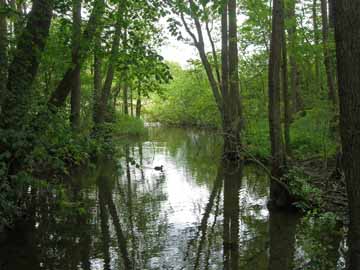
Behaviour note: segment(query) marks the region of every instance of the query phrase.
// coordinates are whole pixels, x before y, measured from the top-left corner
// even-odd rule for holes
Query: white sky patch
[[[160,47],[160,55],[163,56],[166,61],[175,62],[179,64],[184,68],[189,67],[188,61],[192,59],[199,59],[198,53],[194,45],[181,40],[180,41],[171,35],[167,29],[167,18],[161,18],[160,22],[159,22],[163,31],[163,36],[165,39],[164,45]],[[211,47],[205,29],[203,29],[203,32],[205,44],[205,49],[207,52],[211,51]],[[215,37],[221,33],[212,33],[212,37],[216,45],[217,49],[220,49],[220,42]],[[238,16],[238,25],[242,24],[247,18],[243,15]],[[184,27],[181,27],[181,31],[183,36],[189,39],[190,38]],[[191,30],[196,34],[196,29]],[[191,26],[191,24],[188,25]]]
[[[174,37],[170,37],[167,41],[167,43],[160,48],[160,55],[164,57],[165,60],[178,63],[184,68],[188,66],[188,60],[198,58],[196,48],[193,46],[189,44],[185,44],[184,42],[176,40]]]

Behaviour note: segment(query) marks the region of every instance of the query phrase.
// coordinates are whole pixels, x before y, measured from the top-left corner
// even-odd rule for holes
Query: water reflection
[[[242,176],[242,166],[241,162],[233,163],[235,162],[223,162],[224,174],[224,219],[223,223],[224,229],[224,240],[224,270],[234,270],[239,268],[239,216],[240,212],[239,197],[239,192],[241,184]]]
[[[289,270],[293,269],[293,265],[295,248],[295,240],[296,226],[300,218],[299,214],[283,211],[279,211],[273,210],[270,212],[269,223],[269,266],[268,270]]]
[[[81,170],[67,180],[62,192],[66,199],[46,188],[32,189],[32,196],[27,219],[21,219],[13,230],[0,237],[0,270],[47,269],[72,270],[76,269],[93,270],[150,269],[179,269],[273,270],[295,269],[303,265],[314,265],[314,270],[321,262],[308,258],[316,253],[311,248],[314,244],[310,234],[298,229],[299,216],[279,212],[268,212],[266,205],[269,183],[266,175],[257,167],[235,163],[221,162],[221,138],[214,133],[158,128],[150,131],[150,139],[144,142],[136,141],[119,146],[123,149],[122,159],[99,159],[94,169]],[[337,247],[325,250],[326,256],[336,256]],[[164,172],[154,170],[155,166],[164,165]],[[339,245],[340,238],[333,246]]]

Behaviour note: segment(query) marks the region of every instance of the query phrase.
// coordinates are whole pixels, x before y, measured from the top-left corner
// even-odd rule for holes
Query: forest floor
[[[334,213],[342,220],[346,223],[348,219],[347,214],[348,205],[345,181],[343,173],[336,168],[336,160],[331,160],[325,161],[318,159],[307,159],[309,160],[295,161],[293,165],[300,170],[307,176],[309,185],[317,190],[318,192],[311,202],[313,206],[319,209],[323,212],[330,212]]]

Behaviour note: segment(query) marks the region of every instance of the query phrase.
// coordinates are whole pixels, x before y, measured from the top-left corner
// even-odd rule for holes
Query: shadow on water
[[[150,139],[144,142],[136,141],[121,146],[123,150],[123,159],[99,159],[95,168],[81,170],[68,179],[62,189],[55,192],[47,187],[33,188],[30,205],[27,217],[19,220],[14,228],[0,237],[0,270],[48,269],[71,270],[75,269],[92,270],[137,270],[174,269],[205,270],[220,269],[231,270],[240,269],[245,270],[336,269],[340,256],[338,251],[342,238],[339,234],[331,235],[322,226],[293,213],[268,211],[266,206],[269,182],[265,173],[258,167],[221,161],[221,138],[215,134],[201,131],[157,128],[150,130]],[[155,171],[154,167],[164,165],[164,171]],[[325,265],[320,258],[327,259],[326,268],[320,266]],[[324,236],[327,240],[323,247]]]

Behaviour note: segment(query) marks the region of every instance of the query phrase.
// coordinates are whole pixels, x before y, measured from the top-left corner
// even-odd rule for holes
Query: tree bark
[[[333,74],[333,69],[331,57],[331,52],[329,46],[329,27],[328,23],[327,4],[327,0],[321,0],[322,25],[323,46],[324,62],[326,73],[327,78],[328,94],[329,99],[335,107],[337,102],[336,97],[335,82]]]
[[[142,103],[141,102],[141,92],[139,88],[138,90],[138,94],[136,106],[136,118],[140,118],[141,114]]]
[[[123,94],[123,111],[125,115],[128,115],[129,114],[128,105],[128,88],[127,84],[125,84]]]
[[[359,133],[360,127],[360,49],[360,1],[356,0],[343,0],[335,2],[336,17],[335,24],[335,34],[337,58],[337,63],[339,90],[340,112],[340,128],[343,156],[342,164],[344,169],[348,195],[350,220],[348,239],[349,249],[349,270],[360,270],[360,167],[360,137]]]
[[[59,84],[56,89],[50,97],[49,102],[50,107],[54,108],[62,106],[65,102],[67,97],[73,86],[74,80],[78,71],[82,66],[87,57],[90,50],[91,44],[101,20],[104,12],[105,6],[104,0],[96,0],[94,4],[93,10],[90,17],[86,27],[81,38],[80,46],[77,49],[73,54],[77,58],[77,63],[68,68]]]
[[[15,39],[18,39],[24,27],[25,17],[26,15],[24,5],[25,5],[24,1],[9,0],[9,4],[12,10],[16,11],[16,15],[12,17],[13,33]]]
[[[121,92],[121,83],[122,82],[118,81],[115,87],[114,92],[115,92],[113,98],[113,108],[114,112],[116,110],[117,100]]]
[[[335,0],[328,0],[328,5],[329,21],[329,27],[332,31],[334,29],[335,21]]]
[[[276,198],[272,201],[275,207],[286,207],[289,202],[288,194],[281,185],[272,179],[274,178],[279,179],[282,177],[285,164],[284,159],[284,151],[282,135],[280,100],[280,76],[281,60],[283,23],[283,4],[281,0],[273,0],[272,21],[272,30],[270,48],[268,86],[269,104],[268,111],[271,147],[271,153],[272,157],[271,164],[271,174],[272,176],[270,188],[270,192],[271,198]]]
[[[14,57],[9,67],[8,73],[7,90],[3,102],[1,121],[4,128],[13,128],[19,130],[23,127],[23,120],[29,111],[31,90],[32,85],[38,70],[40,57],[44,49],[49,32],[51,22],[53,6],[53,1],[45,0],[34,0],[31,12],[30,12],[26,26],[19,37],[17,43],[17,47],[14,53]]]
[[[230,155],[229,159],[236,159],[240,158],[240,152],[241,140],[240,135],[242,123],[242,114],[240,98],[239,80],[238,59],[237,34],[237,27],[236,4],[236,0],[229,0],[228,4],[229,28],[229,51],[228,55],[229,59],[229,94],[226,106],[228,109],[228,116],[230,120],[230,125],[225,129],[228,129],[230,133],[230,137],[224,139],[229,141],[230,147],[227,151]]]
[[[131,115],[133,118],[134,114],[133,101],[133,89],[131,86],[130,91],[130,109]]]
[[[95,123],[96,113],[97,108],[99,105],[100,97],[101,93],[102,81],[102,57],[101,52],[102,54],[101,41],[101,31],[99,28],[95,36],[94,47],[94,79],[93,84],[94,82],[93,103],[93,120]]]
[[[6,15],[2,13],[1,15],[0,13],[0,107],[4,96],[6,92],[6,88],[8,67],[8,45],[7,24],[7,20]],[[0,0],[0,9],[5,9],[6,4],[6,0]],[[0,108],[0,115],[1,113],[1,107]]]
[[[320,60],[320,56],[318,52],[320,41],[318,24],[317,7],[317,0],[313,0],[313,6],[312,10],[313,14],[313,24],[314,36],[315,54],[315,80],[317,88],[318,91],[322,90],[322,81],[321,77]]]
[[[283,95],[284,113],[284,140],[285,142],[284,147],[284,151],[285,159],[286,161],[286,156],[290,156],[291,154],[291,148],[290,127],[291,121],[292,115],[291,117],[290,97],[288,89],[288,72],[287,49],[287,45],[285,27],[283,28],[282,43],[282,65],[281,70],[282,68],[282,91]]]
[[[297,25],[295,12],[295,8],[296,0],[291,0],[288,13],[288,17],[291,24],[288,29],[289,50],[288,55],[289,53],[290,71],[290,91],[291,91],[289,99],[291,98],[292,103],[290,109],[290,121],[292,121],[292,117],[291,115],[293,111],[295,113],[304,109],[303,100],[301,95],[300,86],[300,74],[297,62],[296,53],[297,47],[297,37],[296,33],[297,29]]]
[[[73,19],[72,54],[72,61],[73,65],[77,67],[75,70],[74,79],[72,86],[71,93],[71,109],[70,120],[73,130],[79,129],[80,125],[81,96],[81,80],[80,75],[81,72],[80,65],[77,64],[78,58],[77,51],[80,46],[81,36],[81,4],[82,6],[81,0],[73,0]]]
[[[228,36],[228,5],[224,4],[222,13],[221,18],[221,40],[222,44],[221,51],[221,89],[222,99],[224,104],[228,102],[229,98],[229,59]],[[222,109],[222,114],[221,112],[224,136],[225,139],[229,131],[225,128],[230,126],[230,121],[229,116],[227,112],[228,108],[221,105]],[[224,146],[225,153],[230,146],[230,145]],[[228,141],[223,142],[228,144]]]

